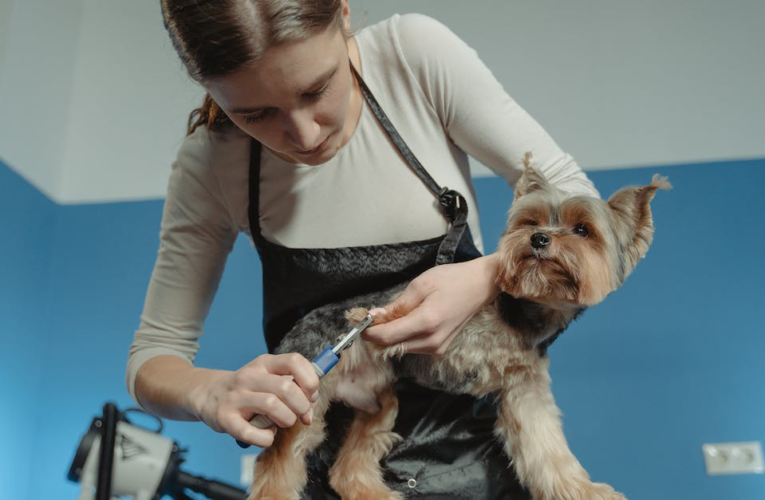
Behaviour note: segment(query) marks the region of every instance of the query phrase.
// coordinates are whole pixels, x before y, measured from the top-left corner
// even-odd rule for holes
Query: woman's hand
[[[227,433],[239,440],[260,447],[269,447],[273,441],[278,428],[258,429],[248,422],[256,414],[265,414],[281,428],[291,427],[299,418],[306,426],[311,423],[314,403],[318,400],[319,379],[310,362],[298,353],[277,355],[267,354],[260,356],[235,372],[220,371],[210,372],[189,393],[190,405],[198,417],[214,430]]]
[[[498,265],[496,254],[461,263],[441,265],[430,269],[412,281],[401,295],[393,302],[385,306],[384,310],[398,318],[386,323],[369,327],[362,335],[364,339],[377,344],[387,346],[403,342],[403,352],[436,355],[443,355],[456,334],[461,331],[474,314],[498,295],[499,289],[495,283]],[[372,310],[373,315],[378,311]]]

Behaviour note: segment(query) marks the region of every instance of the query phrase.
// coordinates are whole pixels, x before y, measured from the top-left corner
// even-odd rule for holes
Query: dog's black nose
[[[551,238],[547,234],[543,233],[536,233],[531,236],[531,243],[532,247],[536,249],[540,249],[545,247],[551,243]]]

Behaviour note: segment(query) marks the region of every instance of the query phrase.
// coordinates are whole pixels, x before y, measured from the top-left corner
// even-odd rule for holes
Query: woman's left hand
[[[436,355],[443,355],[456,334],[461,331],[474,314],[498,295],[499,289],[495,283],[497,268],[497,255],[493,254],[466,262],[436,266],[428,270],[413,280],[398,298],[383,308],[387,316],[392,316],[397,319],[367,328],[361,336],[366,340],[376,344],[387,346],[403,342],[403,352]],[[371,310],[373,315],[379,311]]]

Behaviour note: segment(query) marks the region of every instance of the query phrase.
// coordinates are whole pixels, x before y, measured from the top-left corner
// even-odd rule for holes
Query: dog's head
[[[531,164],[531,156],[528,152],[524,160],[525,170],[515,187],[514,200],[509,212],[507,225],[499,245],[501,267],[497,283],[503,291],[515,297],[550,304],[571,304],[590,306],[598,303],[621,285],[640,259],[644,257],[652,241],[654,229],[650,203],[657,189],[671,189],[666,178],[655,174],[650,185],[624,188],[613,194],[607,202],[594,197],[570,195],[551,185]]]

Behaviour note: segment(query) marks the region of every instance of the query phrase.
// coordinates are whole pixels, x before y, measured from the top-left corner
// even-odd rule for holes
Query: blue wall
[[[51,258],[55,244],[56,206],[11,170],[0,159],[0,434],[2,441],[0,448],[0,498],[18,499],[35,498],[28,493],[32,481],[31,468],[35,450],[32,445],[40,424],[40,400],[47,392],[41,388],[51,373],[50,368],[61,369],[62,364],[52,367],[45,367],[43,359],[43,351],[48,338],[47,323]]]
[[[765,373],[763,361],[765,324],[757,308],[765,305],[763,252],[765,160],[684,166],[596,172],[589,174],[605,197],[623,185],[648,183],[654,171],[668,175],[676,189],[658,193],[653,205],[657,230],[653,247],[624,286],[598,306],[587,311],[551,348],[553,387],[571,447],[596,480],[610,482],[632,499],[751,500],[765,498],[765,475],[707,477],[700,448],[703,442],[765,440],[765,402],[761,394]],[[158,243],[162,201],[76,206],[56,206],[0,163],[0,336],[3,348],[0,352],[0,427],[4,438],[0,453],[0,497],[18,499],[75,498],[78,487],[64,479],[80,437],[106,400],[113,400],[123,409],[132,405],[123,383],[126,354],[139,318]],[[205,330],[198,365],[234,370],[266,350],[260,336],[260,267],[255,253],[241,237],[231,256]],[[198,423],[166,422],[165,435],[190,448],[185,470],[237,483],[242,451],[225,435],[215,433]],[[501,179],[476,180],[485,239],[490,250],[502,228],[511,193]]]

